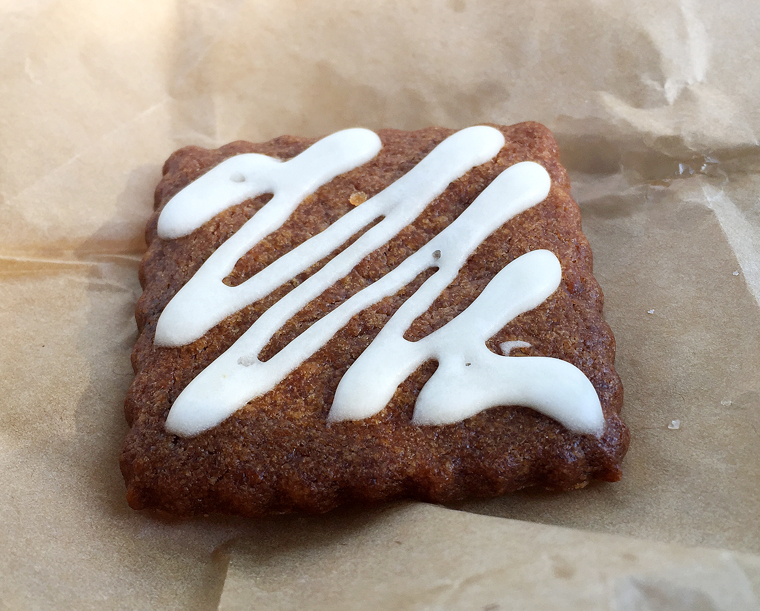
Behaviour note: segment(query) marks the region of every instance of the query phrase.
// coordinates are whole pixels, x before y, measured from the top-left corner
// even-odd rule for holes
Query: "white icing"
[[[417,424],[438,424],[458,421],[489,407],[507,404],[527,405],[580,432],[599,433],[605,423],[594,388],[580,370],[561,360],[539,357],[503,357],[488,351],[484,342],[517,315],[537,306],[557,288],[562,274],[558,261],[550,251],[537,251],[518,258],[498,274],[469,308],[442,328],[418,342],[408,342],[401,337],[415,318],[424,312],[455,277],[471,253],[493,231],[515,215],[544,200],[550,188],[550,177],[540,165],[528,162],[517,164],[500,174],[452,224],[390,272],[316,322],[265,363],[257,359],[260,352],[278,330],[305,305],[351,271],[360,260],[389,241],[452,182],[472,168],[491,159],[504,144],[503,135],[490,127],[473,127],[454,134],[399,180],[236,288],[222,283],[242,255],[282,224],[301,199],[334,176],[364,162],[376,154],[377,142],[364,130],[348,130],[326,138],[289,162],[281,163],[259,155],[242,155],[222,163],[176,196],[163,211],[158,225],[161,237],[186,235],[223,209],[263,192],[272,191],[275,196],[210,258],[164,310],[158,322],[156,342],[166,345],[189,344],[230,314],[264,296],[337,248],[355,233],[381,217],[385,217],[321,269],[272,306],[227,350],[188,385],[172,406],[165,427],[172,432],[190,437],[218,424],[253,399],[266,393],[320,348],[357,313],[397,291],[432,266],[438,269],[401,307],[340,381],[328,420],[361,419],[379,412],[388,402],[399,384],[421,363],[434,357],[440,365],[420,394],[413,415]],[[222,202],[217,199],[215,184],[224,183]]]
[[[603,424],[599,401],[593,386],[581,371],[563,360],[541,357],[502,357],[487,349],[485,342],[515,317],[538,306],[556,290],[561,280],[561,266],[555,255],[545,249],[522,255],[498,273],[478,297],[465,311],[441,328],[417,342],[409,342],[402,337],[410,322],[426,309],[413,302],[428,289],[427,283],[406,302],[345,374],[339,384],[328,420],[361,419],[377,414],[391,399],[399,384],[424,362],[433,358],[438,361],[438,368],[422,389],[415,405],[413,422],[426,425],[438,425],[456,422],[488,408],[503,405],[527,405],[558,420],[572,430],[599,433]]]
[[[364,227],[381,217],[386,217],[348,248],[333,259],[315,276],[300,285],[270,310],[267,318],[272,334],[305,305],[342,277],[346,276],[360,260],[384,244],[415,219],[429,203],[464,173],[492,158],[504,144],[503,134],[491,128],[476,127],[456,133],[438,146],[411,171],[379,194],[345,215],[322,232],[275,261],[255,276],[233,288],[221,282],[232,270],[238,260],[266,235],[281,226],[303,197],[334,176],[369,160],[377,151],[366,130],[350,130],[333,135],[318,143],[291,161],[277,164],[279,182],[268,181],[276,195],[234,235],[223,244],[169,303],[158,322],[155,342],[160,345],[176,346],[193,342],[225,318],[266,295],[326,256]],[[246,162],[256,166],[267,157],[242,155],[229,159],[237,164],[232,168],[224,167],[225,161],[182,192],[183,201],[169,209],[175,200],[170,201],[159,220],[159,236],[163,217],[166,237],[171,237],[180,226],[189,234],[184,215],[184,199],[194,203],[208,196],[211,187],[201,182],[205,177],[227,185],[226,176],[233,170],[245,173]],[[314,148],[329,139],[347,139],[349,143],[334,147],[341,151],[359,149],[358,163],[352,164],[348,155],[325,170],[321,156],[330,155],[330,150],[313,152]],[[228,197],[224,206],[214,206],[215,213],[239,202],[237,198]],[[209,215],[196,214],[196,226],[203,224]],[[279,183],[287,186],[285,197],[277,190]],[[300,181],[306,183],[309,189],[292,187]],[[264,193],[267,189],[259,188],[254,193]],[[218,167],[223,169],[209,177]]]
[[[323,252],[312,242],[277,260],[256,277],[233,288],[222,282],[240,258],[262,239],[279,228],[305,197],[335,177],[371,160],[380,151],[381,143],[376,133],[363,129],[350,129],[328,136],[291,160],[284,163],[260,154],[243,154],[227,159],[182,190],[169,201],[159,217],[158,234],[165,239],[180,237],[190,233],[222,211],[255,196],[271,192],[275,195],[240,229],[219,247],[166,307],[158,322],[155,339],[157,345],[176,346],[191,343],[225,318],[264,296],[331,251]],[[334,238],[339,229],[336,223],[320,236],[323,244]]]
[[[531,347],[531,344],[527,342],[517,340],[519,341],[510,341],[502,342],[499,346],[501,351],[504,356],[509,356],[513,349],[522,348],[526,348]]]

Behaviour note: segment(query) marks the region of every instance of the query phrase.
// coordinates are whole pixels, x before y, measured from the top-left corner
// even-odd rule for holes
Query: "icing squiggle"
[[[234,288],[221,282],[232,270],[237,261],[259,241],[279,228],[301,202],[323,184],[375,157],[382,146],[377,135],[366,129],[350,129],[328,136],[291,160],[284,163],[260,154],[243,154],[225,160],[174,196],[167,204],[159,217],[158,234],[165,239],[177,238],[190,233],[222,211],[253,197],[270,192],[274,193],[273,198],[214,252],[167,306],[158,321],[155,340],[158,345],[175,346],[191,343],[225,318],[264,296],[329,253],[323,246],[333,240],[343,243],[352,233],[344,238],[339,229],[347,224],[342,218],[321,234],[322,249],[311,241],[276,261],[254,277]]]
[[[474,167],[491,159],[504,145],[503,134],[491,128],[476,127],[456,133],[439,145],[411,171],[377,195],[342,217],[322,232],[275,261],[253,277],[233,288],[222,282],[240,258],[264,237],[281,226],[303,198],[334,177],[368,161],[380,150],[379,138],[372,131],[356,129],[339,132],[320,141],[292,160],[282,163],[261,155],[241,155],[225,160],[172,199],[161,214],[158,230],[161,237],[170,238],[189,233],[217,213],[250,197],[273,191],[275,196],[212,255],[170,302],[159,319],[155,341],[160,345],[176,346],[191,343],[228,316],[266,295],[328,255],[360,230],[381,217],[386,217],[325,266],[320,273],[304,282],[280,301],[267,317],[272,334],[305,305],[332,284],[349,273],[358,262],[392,238],[419,215],[423,209],[455,180]],[[229,191],[213,197],[214,184],[223,185]],[[245,183],[238,182],[231,186],[229,176],[245,175]],[[209,202],[208,209],[198,202]]]
[[[384,409],[399,384],[423,362],[434,357],[440,365],[418,396],[413,421],[419,424],[453,423],[495,405],[526,405],[554,418],[576,432],[599,433],[605,424],[596,392],[584,374],[569,363],[552,358],[499,356],[489,351],[484,342],[516,316],[539,305],[556,290],[562,276],[559,261],[550,251],[535,251],[518,258],[500,272],[466,311],[420,342],[407,342],[402,336],[414,319],[425,311],[452,281],[478,244],[509,219],[546,198],[552,182],[542,166],[527,161],[503,171],[452,224],[385,276],[355,295],[306,330],[265,363],[257,356],[275,333],[304,306],[353,269],[359,261],[394,237],[454,180],[496,155],[504,143],[502,134],[491,127],[472,127],[450,136],[402,178],[242,284],[231,288],[222,282],[242,255],[282,224],[303,198],[334,176],[364,163],[378,152],[377,136],[366,130],[349,130],[329,136],[287,163],[258,155],[241,155],[225,161],[185,189],[167,204],[159,220],[159,236],[169,238],[188,234],[222,210],[261,193],[274,192],[273,198],[210,257],[167,306],[157,323],[156,342],[164,346],[191,343],[228,315],[263,297],[333,251],[354,234],[380,217],[384,218],[322,268],[272,306],[228,349],[187,386],[172,406],[166,424],[168,431],[191,437],[218,424],[253,399],[267,393],[321,347],[356,314],[399,290],[428,268],[438,268],[402,306],[340,381],[328,420],[364,419]]]
[[[542,357],[504,357],[489,351],[484,342],[516,316],[538,306],[556,290],[561,280],[561,266],[555,255],[548,250],[537,250],[521,256],[499,272],[478,297],[465,311],[441,328],[417,342],[405,341],[403,334],[414,319],[427,308],[412,302],[425,289],[425,285],[407,300],[341,379],[328,419],[333,420],[365,418],[378,413],[391,399],[397,388],[419,365],[435,357],[439,367],[422,389],[415,404],[413,423],[438,425],[456,422],[490,407],[501,405],[527,405],[562,422],[572,430],[599,431],[598,413],[592,408],[599,403],[595,390],[583,373],[569,363],[558,359]],[[568,404],[577,409],[568,410]]]

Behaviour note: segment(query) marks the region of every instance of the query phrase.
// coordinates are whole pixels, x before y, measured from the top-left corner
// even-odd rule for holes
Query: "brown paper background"
[[[636,611],[656,609],[671,611],[714,611],[760,611],[760,559],[753,555],[699,548],[689,548],[497,518],[489,518],[419,504],[387,507],[357,515],[342,513],[316,520],[304,519],[262,523],[254,537],[231,544],[227,550],[230,559],[219,611],[329,608],[334,611],[359,609],[382,610],[463,609],[540,611],[558,609]]]
[[[182,144],[214,146],[236,139],[262,140],[285,133],[317,136],[348,126],[417,128],[432,124],[459,127],[485,122],[542,121],[556,133],[581,206],[618,349],[617,365],[627,391],[624,415],[634,434],[623,481],[563,495],[529,492],[457,508],[498,518],[420,507],[404,519],[434,521],[441,541],[483,541],[482,562],[491,560],[498,574],[541,575],[523,570],[548,557],[548,549],[508,543],[512,532],[542,533],[572,565],[584,562],[571,552],[579,546],[603,560],[622,544],[595,531],[659,542],[626,542],[680,571],[673,542],[760,554],[760,455],[756,452],[760,421],[760,146],[760,81],[753,68],[760,64],[760,5],[750,1],[717,4],[703,0],[449,1],[432,2],[194,1],[9,0],[0,6],[0,600],[4,608],[87,609],[213,609],[265,581],[279,585],[281,607],[297,604],[300,584],[286,579],[292,559],[262,561],[261,524],[220,517],[172,522],[129,510],[116,460],[126,427],[121,408],[131,377],[129,354],[136,334],[133,316],[143,229],[164,158]],[[312,521],[275,522],[271,536],[327,541],[318,559],[342,558],[336,577],[356,558],[383,561],[381,542],[392,541],[399,521],[371,521],[372,546],[358,533],[351,558],[338,554],[329,533],[340,528],[340,515]],[[693,552],[702,573],[718,575],[712,600],[728,601],[726,583],[751,596],[736,572],[722,572],[720,552]],[[451,575],[426,525],[406,561]],[[589,569],[570,581],[576,597],[592,591],[599,576]],[[490,586],[502,605],[517,581],[497,578]],[[555,578],[532,591],[533,602],[563,590]],[[426,604],[400,582],[410,609]],[[304,577],[311,588],[328,587],[313,571]],[[599,608],[624,608],[608,596]],[[450,598],[448,607],[466,608],[464,599]],[[666,428],[672,419],[681,419],[680,430]]]

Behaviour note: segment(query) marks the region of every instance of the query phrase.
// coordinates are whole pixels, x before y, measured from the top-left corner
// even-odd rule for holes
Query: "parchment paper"
[[[442,606],[465,609],[474,582],[456,581],[495,566],[482,588],[482,608],[509,608],[513,601],[594,601],[598,608],[627,609],[616,595],[593,599],[599,583],[627,585],[632,601],[689,600],[697,584],[716,585],[702,600],[757,605],[759,555],[760,433],[760,146],[760,76],[760,6],[755,2],[577,0],[573,2],[464,0],[426,2],[200,1],[9,0],[0,6],[0,537],[0,606],[11,609],[198,609],[233,608],[266,586],[279,594],[269,608],[286,607],[308,592],[312,608],[337,602],[326,590],[339,577],[355,592],[398,591],[409,608],[430,608],[439,599],[416,596],[403,574],[383,569],[381,584],[367,567],[389,567],[388,546],[401,529],[407,534],[399,567],[430,566],[419,575],[447,581]],[[606,298],[605,314],[618,340],[617,366],[626,388],[624,415],[634,435],[622,482],[560,495],[532,492],[447,509],[408,504],[311,520],[248,521],[219,517],[174,522],[127,508],[117,457],[126,428],[121,405],[132,376],[129,356],[136,334],[132,308],[140,292],[136,269],[144,247],[142,235],[161,165],[171,151],[188,143],[214,147],[234,139],[264,140],[284,133],[319,136],[348,126],[417,128],[433,124],[460,127],[484,122],[542,121],[554,131],[571,176]],[[572,578],[551,577],[552,555],[565,560]],[[617,552],[625,547],[639,559],[628,566]],[[730,551],[685,550],[677,545],[698,545]],[[454,568],[447,556],[467,547]],[[652,571],[668,573],[654,586],[650,586]],[[604,574],[595,569],[608,560],[615,567]]]
[[[233,542],[228,549],[230,561],[219,607],[220,611],[297,609],[368,610],[400,609],[519,609],[524,611],[554,609],[638,611],[642,610],[693,611],[700,608],[713,611],[760,610],[760,562],[758,556],[701,548],[690,548],[490,517],[475,516],[426,505],[418,504],[389,507],[352,516],[342,511],[325,518],[292,520],[261,524],[256,536]]]

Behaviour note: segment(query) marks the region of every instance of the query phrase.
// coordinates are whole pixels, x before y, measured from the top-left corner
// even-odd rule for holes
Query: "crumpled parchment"
[[[350,592],[392,592],[410,609],[438,599],[452,609],[524,600],[526,609],[548,600],[595,601],[589,608],[636,609],[662,601],[699,600],[712,609],[757,607],[760,457],[755,450],[760,426],[760,147],[760,80],[753,67],[760,64],[760,5],[750,2],[716,4],[702,0],[579,0],[573,3],[460,0],[358,3],[297,0],[236,0],[109,3],[94,0],[10,0],[0,7],[0,356],[0,601],[8,608],[83,609],[232,608],[255,593],[261,609],[286,607],[308,592],[311,608],[340,602],[327,589],[347,585]],[[132,376],[129,356],[136,334],[132,308],[140,292],[136,271],[144,246],[142,235],[162,163],[173,150],[188,143],[214,147],[235,139],[262,140],[286,133],[315,136],[352,126],[412,129],[434,124],[459,127],[486,122],[511,123],[528,119],[542,121],[557,135],[595,255],[596,274],[606,294],[605,314],[618,340],[617,366],[626,388],[624,415],[634,435],[622,482],[560,495],[532,491],[449,509],[404,505],[314,519],[254,522],[218,516],[182,522],[134,512],[126,504],[117,457],[126,428],[121,405]],[[407,576],[417,568],[441,589],[414,590]],[[402,530],[404,555],[388,552]],[[709,546],[727,551],[686,550],[678,545]],[[621,548],[638,558],[626,565]]]

